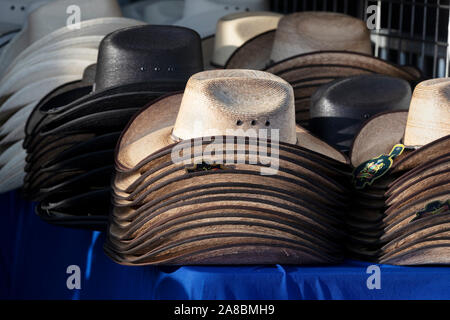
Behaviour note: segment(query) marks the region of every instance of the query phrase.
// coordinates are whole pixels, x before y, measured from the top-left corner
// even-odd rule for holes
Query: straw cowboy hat
[[[278,22],[282,16],[281,14],[270,12],[244,12],[240,13],[232,13],[220,18],[217,23],[215,35],[212,39],[213,45],[212,52],[209,57],[212,58],[208,61],[213,67],[223,68],[228,59],[236,49],[242,45],[248,40],[258,35],[267,31],[276,29]]]
[[[445,240],[445,230],[433,227],[445,222],[442,217],[448,210],[447,201],[450,197],[450,173],[448,169],[450,165],[450,129],[448,125],[450,120],[448,93],[450,83],[448,78],[429,80],[419,83],[414,90],[409,111],[384,112],[370,119],[360,130],[354,140],[350,156],[352,164],[356,168],[354,175],[358,188],[367,187],[359,194],[365,197],[371,197],[372,215],[374,210],[379,212],[377,219],[369,223],[357,223],[353,220],[355,237],[359,242],[359,246],[350,246],[353,251],[363,255],[369,255],[383,263],[404,264],[428,264],[449,263],[450,259],[445,249],[449,242]],[[355,206],[360,215],[367,213],[359,210],[367,204],[360,200]],[[361,247],[361,242],[370,245],[371,251]],[[405,237],[411,240],[408,244],[404,241]]]
[[[408,82],[402,79],[381,75],[376,75],[368,74],[334,80],[320,87],[311,97],[311,108],[304,111],[309,111],[310,115],[310,127],[311,131],[332,145],[344,151],[348,151],[354,137],[362,123],[376,114],[387,111],[396,110],[408,110],[411,98],[411,88]]]
[[[266,72],[246,70],[218,70],[198,73],[190,78],[183,94],[172,94],[149,104],[130,121],[118,142],[115,161],[116,171],[113,183],[113,208],[105,250],[114,261],[124,264],[195,264],[304,263],[332,263],[338,261],[340,256],[341,223],[342,211],[346,204],[346,188],[342,183],[346,178],[346,157],[295,124],[293,89],[285,80]],[[277,146],[280,166],[276,174],[261,176],[262,162],[251,163],[246,161],[231,165],[206,164],[204,154],[212,140],[220,147],[216,155],[224,155],[236,147],[231,155],[242,154],[248,161],[255,142],[272,147]],[[276,136],[267,133],[268,140],[227,135],[231,129],[250,130],[279,129],[279,142],[274,140]],[[190,152],[179,162],[172,161],[173,150],[186,147]],[[255,249],[255,255],[245,257],[249,246]],[[215,140],[200,138],[213,135]]]
[[[365,74],[382,74],[403,79],[414,83],[418,80],[419,74],[371,56],[370,33],[363,21],[346,15],[328,12],[302,12],[284,16],[280,20],[276,31],[268,31],[249,40],[236,50],[226,63],[225,68],[241,68],[258,69],[273,73],[288,81],[294,88],[296,103],[296,122],[304,127],[309,128],[310,115],[308,111],[311,101],[312,94],[322,85],[339,78]],[[322,30],[326,24],[327,30]]]
[[[201,42],[197,32],[186,28],[171,26],[153,26],[149,25],[122,29],[108,35],[101,43],[95,73],[95,80],[91,91],[84,95],[88,87],[79,85],[60,90],[43,99],[33,111],[28,120],[24,145],[28,153],[24,189],[28,197],[41,201],[37,210],[43,219],[52,223],[78,227],[100,229],[104,228],[109,210],[109,187],[113,166],[113,151],[120,132],[132,116],[145,104],[169,92],[182,90],[190,75],[202,70]],[[98,202],[94,211],[86,207],[93,198]],[[131,47],[129,41],[130,37],[134,39]],[[152,43],[146,40],[152,35]]]
[[[185,0],[183,9],[182,18],[174,22],[173,25],[183,26],[197,31],[200,35],[203,38],[214,35],[217,21],[222,17],[230,13],[254,11],[263,11],[270,10],[269,1],[265,0],[245,0],[241,1],[231,0]]]
[[[326,12],[300,12],[284,16],[280,21],[276,29],[256,36],[236,50],[226,63],[226,68],[248,68],[263,69],[270,64],[278,62],[297,55],[311,52],[337,50],[356,52],[371,55],[371,50],[370,33],[363,21],[353,17],[338,13]]]

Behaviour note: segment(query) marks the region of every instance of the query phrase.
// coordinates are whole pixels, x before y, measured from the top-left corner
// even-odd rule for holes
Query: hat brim
[[[450,178],[450,168],[448,170],[437,172],[427,175],[422,176],[419,181],[410,181],[405,184],[400,186],[394,190],[389,190],[389,195],[385,201],[387,206],[393,206],[399,202],[404,201],[414,194],[417,193],[417,194],[421,193],[425,189],[431,189],[442,184],[449,182]]]
[[[144,254],[139,256],[133,255],[122,255],[112,248],[107,242],[104,247],[105,252],[111,259],[120,264],[127,265],[217,265],[239,264],[241,265],[266,264],[287,264],[304,265],[333,264],[341,262],[341,259],[334,257],[325,257],[317,252],[312,250],[307,247],[281,239],[268,236],[256,237],[253,232],[248,234],[231,234],[217,235],[207,238],[185,240],[183,244],[166,248],[162,248],[152,254]]]
[[[236,226],[235,232],[251,232],[254,226],[258,226],[256,234],[263,234],[259,232],[264,229],[268,234],[289,239],[293,239],[319,251],[331,255],[340,252],[339,247],[334,244],[332,239],[318,236],[312,231],[308,229],[307,224],[296,223],[294,219],[285,220],[274,215],[274,211],[266,210],[258,210],[258,208],[253,208],[253,204],[250,200],[246,206],[234,206],[224,205],[194,210],[188,206],[185,208],[178,208],[183,211],[167,220],[163,219],[154,223],[151,228],[144,229],[135,234],[134,237],[123,239],[118,235],[114,223],[110,224],[109,233],[109,242],[123,254],[132,254],[144,250],[152,251],[158,243],[163,246],[170,245],[176,238],[181,239],[189,238],[194,230],[201,233],[208,227],[212,231],[210,226],[213,225],[217,233],[230,232],[230,224]],[[164,244],[158,240],[165,237]]]
[[[99,106],[111,104],[119,106],[118,99],[124,100],[128,104],[132,102],[133,96],[152,95],[156,97],[164,94],[182,89],[185,85],[185,81],[174,81],[170,82],[158,81],[148,81],[144,83],[136,83],[125,85],[121,85],[93,92],[87,92],[88,88],[61,88],[60,92],[54,92],[47,96],[32,113],[27,124],[27,138],[24,145],[27,147],[30,143],[32,136],[41,130],[45,123],[51,121],[55,117],[73,116],[74,114],[86,112],[101,109]],[[147,102],[153,100],[149,99]]]
[[[97,215],[89,216],[78,216],[55,210],[51,210],[42,208],[41,206],[42,202],[35,206],[35,212],[39,218],[48,223],[53,225],[73,228],[88,229],[101,231],[105,231],[109,219],[105,216],[95,216]]]
[[[46,111],[54,106],[65,105],[79,98],[89,94],[92,90],[92,84],[86,82],[82,80],[79,80],[71,82],[62,85],[49,92],[46,96],[42,98],[36,108],[33,110],[28,119],[25,127],[25,131],[27,136],[24,142],[24,146],[28,146],[28,141],[31,135],[39,130],[39,125],[44,117],[47,115]]]
[[[97,190],[109,185],[113,171],[113,166],[105,166],[88,171],[60,172],[54,173],[50,178],[33,188],[27,188],[27,194],[36,201],[44,201],[48,197],[58,195],[69,197],[89,190]]]
[[[202,38],[201,43],[202,47],[203,65],[205,70],[210,70],[219,68],[223,68],[221,66],[215,65],[211,62],[213,56],[215,39],[215,35],[210,35],[210,36]]]
[[[436,193],[426,196],[421,197],[418,199],[399,209],[392,212],[385,217],[383,221],[386,226],[384,234],[380,238],[381,241],[388,242],[397,237],[405,230],[410,227],[409,224],[414,217],[416,213],[423,209],[428,203],[435,201],[446,201],[449,196],[449,191],[445,192]]]
[[[124,171],[128,170],[131,171],[142,161],[152,154],[174,143],[171,137],[171,132],[175,122],[181,102],[183,93],[174,93],[154,101],[143,109],[132,118],[119,139],[118,148],[120,151],[116,160],[116,166]],[[341,153],[301,127],[297,126],[297,145],[304,148],[325,156],[341,163],[347,163],[348,159]]]

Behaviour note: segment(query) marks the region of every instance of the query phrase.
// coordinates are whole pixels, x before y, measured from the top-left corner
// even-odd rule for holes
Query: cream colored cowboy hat
[[[147,156],[177,141],[206,136],[221,135],[227,135],[228,129],[279,129],[279,141],[297,145],[329,157],[343,163],[347,162],[346,157],[335,149],[295,124],[294,104],[292,87],[286,82],[277,76],[265,72],[248,70],[215,70],[197,73],[189,79],[184,94],[172,95],[156,102],[141,112],[132,120],[120,139],[118,147],[121,151],[117,158],[116,166],[126,170],[131,170]],[[289,99],[271,99],[279,89],[288,93]],[[201,99],[196,99],[207,88],[211,88],[211,94]],[[146,129],[136,135],[134,130],[141,130],[144,122]],[[246,112],[239,112],[243,107]]]
[[[276,29],[279,21],[282,16],[281,14],[270,12],[242,12],[240,13],[233,13],[220,18],[217,23],[212,56],[209,62],[214,66],[222,68],[235,50],[250,39],[258,35],[267,31]]]
[[[94,2],[87,0],[58,0],[43,5],[32,11],[28,16],[25,25],[20,34],[11,41],[2,53],[0,60],[0,73],[1,75],[11,62],[24,50],[35,42],[56,30],[67,26],[68,17],[67,10],[70,6],[78,6],[80,10],[80,17],[83,21],[101,17],[118,17],[122,16],[120,8],[116,0],[98,0]]]
[[[243,0],[239,1],[233,0],[185,0],[182,17],[180,20],[173,22],[173,24],[190,28],[198,32],[202,38],[210,36],[215,33],[216,23],[221,17],[231,13],[250,11],[262,11],[269,10],[269,0]]]
[[[144,0],[128,4],[122,7],[123,15],[126,17],[147,22],[151,24],[166,25],[170,25],[174,22],[182,18],[184,6],[184,0]]]
[[[356,166],[381,154],[388,154],[394,145],[399,143],[403,143],[407,149],[411,149],[416,151],[409,151],[410,155],[414,154],[418,157],[427,146],[440,139],[450,135],[450,78],[441,78],[423,81],[415,87],[410,104],[409,111],[397,112],[393,113],[387,112],[371,119],[363,125],[359,132],[355,137],[351,150],[350,156],[352,165]],[[449,150],[442,150],[442,152],[450,152]],[[402,154],[406,155],[407,151]]]
[[[239,48],[233,54],[226,63],[226,68],[243,68],[262,69],[271,63],[275,63],[297,55],[319,51],[328,51],[332,50],[357,52],[370,55],[372,54],[370,38],[370,33],[364,21],[341,13],[325,12],[300,12],[287,15],[280,20],[276,31],[270,31],[259,35],[249,40]]]

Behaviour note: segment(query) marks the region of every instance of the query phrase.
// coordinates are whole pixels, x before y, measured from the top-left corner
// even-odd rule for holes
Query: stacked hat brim
[[[356,191],[354,198],[357,199],[347,219],[350,236],[348,247],[350,252],[355,256],[383,263],[405,265],[428,264],[450,264],[448,232],[450,188],[450,136],[445,136],[415,150],[406,148],[402,153],[392,159],[392,165],[387,173],[375,180],[364,188]],[[351,158],[354,165],[361,163],[368,168],[378,164],[376,158],[369,160],[375,154],[389,154],[389,145],[393,146],[402,140],[407,122],[408,112],[388,112],[377,116],[367,122],[355,138]],[[376,131],[389,127],[389,133],[380,136]],[[376,176],[378,168],[366,171]]]
[[[337,263],[342,259],[343,217],[347,203],[347,191],[348,167],[343,157],[336,160],[300,146],[286,143],[273,143],[268,140],[230,136],[218,136],[184,140],[175,144],[170,137],[176,121],[183,95],[175,94],[154,102],[145,108],[131,120],[118,142],[115,159],[115,176],[113,182],[113,205],[105,251],[116,262],[128,265],[232,264],[312,264]],[[253,161],[260,147],[265,147],[270,154]],[[183,149],[183,157],[174,162],[173,153]],[[269,164],[276,160],[280,164],[274,175]],[[298,131],[299,142],[307,140],[304,129]],[[213,156],[204,156],[211,149],[217,150]],[[145,145],[157,151],[148,154]],[[216,159],[226,159],[222,165]],[[265,169],[273,174],[261,174]]]
[[[110,182],[113,171],[114,149],[121,132],[132,116],[148,103],[170,92],[183,90],[189,68],[201,70],[200,52],[185,62],[188,67],[184,67],[179,75],[163,80],[156,80],[159,70],[146,70],[146,74],[134,66],[137,62],[140,67],[148,62],[134,55],[135,59],[124,57],[117,53],[123,45],[124,34],[132,34],[138,42],[150,33],[156,37],[158,33],[162,35],[173,34],[173,38],[182,37],[199,37],[191,30],[178,27],[152,26],[144,26],[123,29],[108,35],[102,43],[95,76],[95,86],[89,85],[87,81],[68,84],[57,89],[44,98],[31,114],[27,123],[24,145],[27,151],[24,184],[24,190],[28,198],[38,201],[37,212],[40,217],[48,222],[73,227],[100,229],[105,227],[110,208]],[[122,72],[115,77],[108,73],[108,68],[117,68],[112,64],[121,59],[125,62],[118,68]],[[199,41],[190,43],[199,51]],[[170,70],[159,72],[164,75],[170,74]],[[137,51],[130,51],[131,55],[142,54]],[[126,62],[133,65],[124,70]],[[151,51],[143,58],[150,59]],[[110,56],[110,51],[115,54],[114,58]],[[152,52],[158,56],[159,51]],[[141,59],[140,64],[136,61]]]

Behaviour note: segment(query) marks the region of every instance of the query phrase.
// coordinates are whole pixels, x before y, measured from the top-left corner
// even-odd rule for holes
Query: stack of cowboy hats
[[[25,152],[21,146],[24,136],[24,127],[28,117],[33,109],[44,96],[59,86],[80,79],[85,68],[97,60],[98,45],[105,35],[117,29],[142,24],[141,22],[121,17],[121,12],[116,0],[101,0],[93,2],[88,0],[59,0],[50,2],[33,10],[28,16],[26,25],[1,53],[0,65],[0,147],[2,151],[2,160],[0,192],[11,190],[21,186],[24,176]],[[83,14],[80,23],[75,28],[67,24],[67,8],[71,5],[77,5]]]
[[[408,265],[425,264],[450,264],[450,240],[449,233],[450,214],[450,78],[426,80],[417,85],[414,91],[409,111],[390,111],[375,116],[364,125],[356,136],[351,151],[351,162],[355,168],[353,175],[356,192],[354,198],[356,202],[347,222],[350,236],[349,249],[354,256],[390,264]]]
[[[336,79],[320,87],[311,97],[310,118],[310,128],[313,133],[335,147],[344,152],[348,152],[355,135],[365,121],[379,113],[388,111],[401,110],[407,111],[411,100],[411,87],[409,83],[403,79],[382,75],[367,74],[356,76]]]
[[[109,189],[114,157],[114,148],[121,131],[133,115],[143,106],[165,94],[183,90],[187,80],[193,74],[202,70],[201,41],[196,31],[182,27],[146,25],[121,29],[110,34],[103,39],[100,45],[93,86],[86,86],[92,76],[92,72],[85,72],[85,79],[76,85],[67,85],[57,89],[42,100],[33,111],[27,123],[26,130],[27,135],[24,144],[28,153],[24,189],[29,198],[40,201],[37,210],[40,216],[51,223],[96,228],[104,227],[109,210],[110,197]]]
[[[348,160],[344,155],[295,124],[293,89],[287,82],[269,73],[249,70],[216,70],[197,73],[190,78],[183,93],[171,95],[149,104],[131,120],[118,142],[115,158],[115,176],[113,180],[113,204],[105,251],[116,262],[128,265],[155,264],[251,264],[257,263],[318,264],[339,262],[342,256],[343,218],[348,200]]]
[[[294,88],[296,103],[296,119],[298,123],[305,127],[309,126],[311,96],[320,86],[337,78],[363,74],[382,74],[403,79],[415,83],[420,77],[420,73],[414,69],[401,67],[371,56],[371,51],[370,33],[363,21],[340,13],[324,12],[301,12],[287,15],[281,18],[276,29],[258,35],[246,42],[233,53],[225,64],[225,68],[242,68],[263,70],[275,74],[289,82]]]

